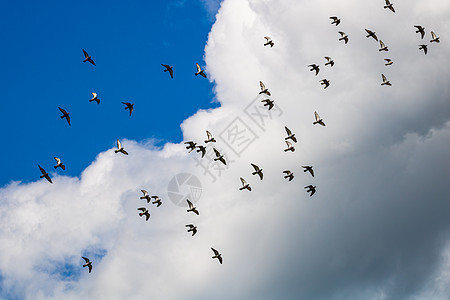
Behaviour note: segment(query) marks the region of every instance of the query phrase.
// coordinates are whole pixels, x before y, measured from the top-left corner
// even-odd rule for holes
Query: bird
[[[415,31],[416,33],[420,33],[422,39],[424,38],[425,34],[425,28],[419,25],[416,25],[413,27],[417,28],[417,31]]]
[[[327,61],[327,63],[325,63],[325,67],[326,65],[330,65],[330,67],[333,67],[334,65],[334,61],[329,57],[324,57]]]
[[[164,73],[165,72],[167,72],[168,71],[172,79],[173,77],[173,66],[166,65],[164,64],[160,64],[164,67],[165,67]]]
[[[318,65],[314,64],[310,64],[312,65],[308,65],[308,67],[311,67],[310,71],[315,71],[315,75],[317,76],[320,70]]]
[[[260,178],[262,181],[263,177],[263,172],[262,174],[263,169],[261,169],[256,165],[252,163],[251,164],[252,166],[255,170],[256,171],[252,173],[252,175],[256,175],[257,174]]]
[[[246,190],[251,191],[251,187],[250,186],[246,181],[246,180],[241,177],[240,178],[242,185],[242,187],[238,190],[241,190],[248,189]]]
[[[148,221],[150,217],[150,213],[149,213],[148,209],[145,208],[145,207],[141,207],[136,210],[139,210],[143,212],[138,214],[140,215],[138,216],[144,216],[145,214],[146,218],[146,221]]]
[[[304,167],[304,172],[309,172],[312,176],[313,178],[314,176],[314,171],[312,166],[302,166],[303,169]]]
[[[284,176],[284,178],[290,180],[288,181],[292,181],[294,177],[294,174],[289,170],[284,170],[283,173],[287,175]]]
[[[269,96],[271,96],[270,92],[268,90],[265,86],[262,81],[260,81],[260,85],[261,91],[260,90],[259,94],[265,94]]]
[[[153,199],[155,200],[151,203],[153,204],[157,204],[157,208],[158,207],[162,205],[162,203],[161,199],[157,196],[151,196],[152,200]]]
[[[324,89],[325,89],[330,85],[330,81],[326,79],[323,79],[320,81],[321,85],[324,85]]]
[[[381,41],[383,40],[379,40],[380,46],[379,52],[380,51],[388,51],[387,45],[386,47],[385,44]]]
[[[390,80],[389,82],[383,73],[382,76],[383,83],[380,84],[383,85],[392,86],[392,83],[391,85]]]
[[[221,255],[216,249],[212,248],[210,249],[214,252],[214,256],[212,257],[213,259],[216,258],[219,260],[220,264],[222,264],[222,257]]]
[[[197,72],[195,73],[196,77],[198,75],[204,76],[202,77],[207,78],[206,74],[204,72],[201,68],[197,62],[196,64]]]
[[[285,142],[287,146],[286,150],[285,148],[284,151],[285,152],[289,151],[294,152],[295,150],[295,149],[289,141],[285,141]]]
[[[95,66],[96,65],[92,59],[84,49],[82,49],[82,50],[84,54],[85,58],[83,62],[89,61],[87,62],[89,62]]]
[[[341,35],[341,38],[339,38],[339,41],[344,40],[345,44],[349,43],[348,42],[348,35],[345,33],[341,31],[337,32]]]
[[[378,41],[378,39],[375,32],[372,31],[368,29],[365,29],[365,31],[369,34],[366,36],[367,38],[371,37],[377,41]]]
[[[430,42],[434,42],[438,43],[440,42],[439,39],[441,38],[437,37],[437,35],[432,31],[431,30],[432,40],[430,40]]]
[[[120,142],[118,138],[117,141],[117,148],[119,149],[115,150],[115,153],[121,152],[122,153],[125,155],[128,155],[127,151],[125,151]]]
[[[98,105],[100,103],[100,99],[97,97],[97,93],[92,92],[91,94],[94,96],[89,100],[89,102],[96,101]]]
[[[121,103],[127,106],[123,109],[129,109],[129,114],[131,117],[131,115],[133,111],[134,104],[127,102],[123,102]]]
[[[389,8],[394,14],[395,12],[395,10],[392,3],[388,0],[385,0],[386,6],[385,4],[384,9]]]
[[[142,199],[146,199],[148,204],[151,200],[150,200],[151,198],[147,191],[145,190],[141,190],[141,191],[143,194],[144,195],[139,198]]]
[[[221,155],[221,154],[217,149],[213,148],[214,152],[216,156],[216,158],[214,158],[214,161],[221,161],[225,166],[226,164],[226,162],[223,155]]]
[[[270,45],[272,48],[274,45],[274,43],[270,37],[266,36],[267,37],[263,37],[266,39],[266,43],[263,45],[266,46]]]
[[[331,24],[335,24],[337,26],[340,24],[341,20],[335,16],[331,16],[333,17],[328,17],[333,20],[331,23]]]
[[[191,150],[187,153],[191,153],[196,147],[196,143],[192,141],[187,141],[189,142],[184,142],[184,144],[188,144],[188,146],[186,146],[186,149],[190,149]]]
[[[285,130],[288,136],[284,139],[286,140],[290,139],[294,142],[297,143],[297,137],[296,139],[295,134],[292,133],[290,129],[285,126]]]
[[[70,121],[70,117],[68,112],[64,109],[60,107],[57,108],[64,114],[61,116],[60,117],[61,119],[66,118],[67,121],[70,127],[71,124]]]
[[[40,177],[41,178],[46,178],[51,184],[52,182],[52,181],[48,173],[39,165],[38,166],[42,174]]]
[[[212,142],[216,142],[216,141],[213,137],[211,133],[207,130],[206,129],[207,138],[208,139],[204,141],[205,143]]]
[[[184,226],[190,228],[186,231],[188,232],[192,232],[192,236],[194,236],[197,232],[197,226],[195,226],[192,224],[188,224]]]
[[[189,208],[187,211],[188,212],[193,212],[198,215],[199,215],[199,213],[196,207],[194,207],[193,203],[187,199],[186,201],[187,201]]]
[[[314,112],[315,118],[315,122],[313,122],[313,125],[318,124],[319,124],[323,126],[325,126],[325,124],[317,112]]]
[[[196,152],[200,152],[202,153],[201,157],[203,158],[205,156],[206,152],[206,147],[201,145],[197,146],[198,149],[196,151]]]
[[[65,166],[62,162],[61,159],[60,159],[56,157],[53,158],[55,159],[57,163],[54,167],[55,169],[59,167],[63,170],[65,170]]]
[[[310,192],[311,192],[310,196],[312,196],[316,191],[316,186],[310,185],[307,186],[303,188],[307,189],[308,194]]]
[[[85,264],[83,264],[83,267],[88,267],[89,271],[90,274],[92,270],[92,263],[88,258],[84,257],[81,258],[85,260]]]
[[[427,54],[427,45],[423,44],[421,45],[419,45],[419,50],[423,50],[425,55]]]
[[[386,61],[385,66],[388,66],[393,64],[393,61],[390,59],[383,59]]]
[[[269,99],[265,99],[260,101],[264,103],[263,107],[264,106],[268,106],[268,110],[271,110],[274,106],[274,101]]]

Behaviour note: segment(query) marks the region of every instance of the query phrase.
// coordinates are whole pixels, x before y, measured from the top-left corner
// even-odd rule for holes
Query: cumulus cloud
[[[42,180],[28,184],[14,183],[0,189],[0,267],[3,298],[56,299],[200,299],[448,299],[449,261],[450,190],[448,184],[450,161],[446,159],[450,142],[449,69],[449,46],[445,41],[450,32],[447,18],[450,8],[447,2],[435,0],[425,6],[419,1],[395,3],[396,15],[382,8],[383,3],[272,0],[224,0],[205,46],[206,71],[215,84],[215,94],[222,107],[211,110],[201,110],[181,124],[185,140],[204,141],[207,128],[217,137],[216,148],[226,155],[228,165],[223,167],[208,156],[201,160],[198,153],[187,154],[183,144],[166,144],[161,150],[148,142],[122,141],[130,156],[116,155],[112,149],[102,152],[78,179],[53,174],[54,185]],[[197,203],[201,216],[187,214],[186,208],[170,202],[167,190],[173,176],[182,173],[195,174],[201,181],[201,196]],[[152,208],[149,223],[139,217],[136,208],[144,204],[140,198],[140,188],[161,196],[165,204],[159,208]],[[443,38],[441,43],[430,45],[427,57],[416,46],[422,42],[412,26],[419,24],[434,31]],[[260,107],[259,80],[268,87],[277,106],[270,114]],[[284,153],[285,125],[295,132],[299,140],[294,153]],[[390,49],[388,53],[379,53],[377,43],[365,37],[364,27],[374,30]],[[91,274],[81,267],[81,255],[92,257],[94,268]],[[264,169],[264,181],[252,176],[252,162]],[[195,223],[200,231],[193,238],[185,231],[184,224]],[[223,253],[224,265],[212,260],[211,246]],[[326,127],[312,126],[315,110],[325,119]],[[238,191],[242,176],[253,186],[252,192]],[[311,184],[317,185],[317,194],[310,198],[302,187]],[[283,179],[282,172],[290,168],[296,176],[291,183]],[[338,29],[351,37],[347,46],[338,41]],[[380,87],[382,72],[392,81],[393,87]],[[316,172],[314,179],[300,167],[312,163]],[[317,77],[306,66],[312,63],[320,64],[321,70]],[[332,15],[340,16],[342,23],[336,28],[327,18]],[[273,48],[262,47],[267,34],[276,42]],[[324,56],[331,56],[337,64],[332,68],[325,67]],[[332,82],[326,91],[318,84],[324,77]],[[394,65],[385,68],[383,58],[393,58]]]

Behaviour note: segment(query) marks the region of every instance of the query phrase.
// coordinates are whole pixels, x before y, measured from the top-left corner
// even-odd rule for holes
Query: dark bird
[[[325,63],[325,67],[326,65],[330,65],[330,67],[333,67],[334,65],[334,61],[329,57],[324,57],[327,61],[327,63]]]
[[[266,39],[266,43],[263,45],[266,46],[270,45],[272,48],[274,45],[274,43],[270,37],[266,36],[267,37],[263,37]]]
[[[96,65],[92,59],[84,49],[82,49],[82,50],[84,54],[85,58],[83,62],[87,62],[87,61],[94,65],[94,66]]]
[[[381,85],[385,85],[389,86],[393,85],[390,83],[390,80],[389,82],[383,73],[382,76],[383,83],[381,83]]]
[[[89,271],[90,274],[92,270],[92,263],[88,258],[84,257],[81,258],[85,260],[85,264],[83,264],[83,267],[88,267]]]
[[[143,194],[144,195],[139,198],[142,199],[146,199],[148,204],[151,200],[151,197],[150,196],[146,190],[141,190],[141,191]]]
[[[197,209],[193,204],[191,201],[187,200],[186,200],[188,204],[189,208],[187,211],[188,212],[192,212],[198,215],[199,215],[199,213]]]
[[[419,25],[416,25],[413,27],[417,28],[417,31],[415,31],[416,33],[420,33],[422,39],[424,38],[425,34],[425,28]]]
[[[304,167],[304,172],[309,172],[312,176],[313,177],[314,177],[314,173],[313,168],[312,166],[302,166],[303,169]]]
[[[97,93],[92,92],[91,94],[94,96],[89,100],[89,102],[96,101],[98,105],[100,103],[100,99],[97,97]]]
[[[341,31],[339,31],[339,33],[341,36],[341,38],[339,38],[339,41],[344,40],[345,44],[349,43],[348,42],[348,35],[345,33]]]
[[[165,67],[164,73],[165,72],[167,72],[168,71],[172,79],[173,77],[173,66],[166,65],[164,64],[160,64],[164,67]]]
[[[312,196],[316,191],[316,186],[310,185],[303,188],[307,189],[308,194],[310,192],[311,192],[310,196]]]
[[[48,173],[39,165],[38,166],[42,174],[40,177],[41,178],[46,178],[51,184],[52,182],[52,181]]]
[[[380,51],[388,51],[387,45],[386,47],[385,44],[381,41],[383,40],[379,40],[380,46],[379,52]]]
[[[130,117],[133,111],[134,104],[127,102],[121,102],[125,105],[127,106],[123,109],[126,109],[124,110],[129,109],[129,113]]]
[[[269,99],[265,99],[260,101],[264,103],[263,107],[264,106],[268,106],[268,110],[271,110],[274,106],[274,101]]]
[[[69,112],[68,114],[67,111],[60,107],[58,107],[58,108],[63,115],[59,117],[62,118],[60,119],[66,118],[67,121],[69,125],[71,125],[70,120]]]
[[[321,85],[324,85],[324,89],[325,89],[330,85],[330,81],[326,79],[323,79],[320,81]]]
[[[185,146],[187,147],[185,148],[191,150],[187,153],[191,153],[196,147],[196,143],[192,141],[187,141],[189,142],[185,142],[183,143],[188,145],[189,146]]]
[[[325,126],[325,124],[317,112],[314,112],[315,118],[315,122],[313,122],[313,125],[318,124],[319,124],[323,126]]]
[[[328,17],[332,20],[334,20],[330,23],[332,24],[335,24],[337,26],[340,24],[341,20],[335,16],[331,16],[333,17]]]
[[[259,94],[267,94],[265,95],[271,96],[271,94],[265,86],[262,81],[260,81],[260,85],[261,91],[260,90]]]
[[[205,143],[212,142],[216,142],[216,141],[213,137],[211,133],[207,130],[206,129],[207,138],[208,139],[204,141]]]
[[[427,54],[427,45],[423,44],[421,45],[419,45],[419,50],[423,50],[425,55]]]
[[[289,141],[285,141],[285,142],[287,146],[286,150],[285,148],[284,151],[285,152],[289,151],[294,152],[295,150],[295,149]]]
[[[297,143],[297,138],[296,138],[294,133],[292,133],[292,131],[288,128],[285,125],[285,130],[287,134],[287,138],[286,136],[285,140],[291,139],[293,142]]]
[[[262,181],[263,177],[263,172],[262,174],[263,169],[261,169],[256,165],[252,163],[251,164],[252,166],[255,170],[256,171],[252,173],[252,175],[256,175],[257,174],[260,178]]]
[[[393,64],[393,61],[390,59],[383,59],[386,61],[385,66],[388,66]]]
[[[289,170],[284,170],[283,173],[287,175],[284,176],[284,178],[290,180],[288,181],[292,181],[294,177],[294,174]]]
[[[138,214],[140,215],[138,216],[142,216],[141,217],[145,215],[146,217],[146,221],[148,221],[150,217],[150,213],[149,213],[148,209],[145,208],[145,207],[141,207],[136,210],[139,210],[143,212]]]
[[[206,74],[204,72],[201,68],[197,62],[196,64],[197,72],[195,73],[196,77],[198,75],[204,76],[202,77],[207,78]]]
[[[121,152],[122,153],[125,155],[128,155],[127,151],[125,151],[120,142],[118,138],[117,141],[117,148],[119,149],[115,150],[115,153]]]
[[[223,155],[221,155],[221,153],[217,150],[214,148],[213,149],[216,156],[216,158],[214,158],[214,161],[221,161],[225,166],[226,164],[226,162]]]
[[[378,41],[378,39],[375,32],[372,31],[368,29],[365,29],[365,31],[369,34],[366,36],[367,38],[371,37],[377,41]]]
[[[55,169],[59,167],[63,170],[65,170],[65,166],[62,162],[61,159],[60,159],[56,157],[53,158],[55,159],[57,163],[54,167]]]
[[[197,227],[192,224],[188,224],[184,226],[190,228],[186,231],[188,232],[192,232],[192,236],[194,236],[197,232]]]
[[[242,190],[247,189],[249,191],[251,191],[251,188],[249,184],[241,177],[240,178],[242,185],[242,187],[238,190]]]
[[[220,264],[222,264],[222,257],[221,255],[216,249],[212,248],[210,249],[214,252],[214,256],[212,257],[213,259],[216,258],[219,260]]]
[[[395,10],[392,3],[388,0],[385,0],[386,6],[385,4],[384,9],[388,8],[389,9],[394,13],[395,13]]]
[[[154,195],[156,196],[151,196],[152,199],[154,199],[154,201],[152,201],[152,204],[156,204],[157,206],[158,207],[162,205],[162,201],[161,200],[158,196]]]
[[[206,152],[206,147],[201,145],[197,146],[198,149],[196,151],[196,152],[200,152],[202,153],[201,157],[203,158],[205,156]]]
[[[439,39],[441,38],[437,37],[437,35],[432,31],[431,30],[432,40],[430,40],[430,42],[434,42],[438,43],[440,42]]]
[[[311,67],[310,71],[315,71],[315,75],[317,76],[320,70],[318,65],[314,64],[310,64],[312,65],[308,65],[308,67]]]

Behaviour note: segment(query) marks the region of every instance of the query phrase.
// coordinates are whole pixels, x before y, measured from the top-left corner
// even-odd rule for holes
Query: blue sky
[[[1,104],[0,125],[3,129],[2,139],[8,146],[6,151],[10,154],[1,156],[2,174],[0,178],[0,185],[4,185],[13,180],[26,182],[36,180],[40,174],[37,164],[53,172],[54,156],[61,158],[68,168],[62,174],[76,176],[93,161],[98,153],[115,146],[116,138],[127,138],[136,140],[155,139],[158,145],[168,141],[177,142],[182,141],[181,122],[198,110],[217,107],[212,91],[213,85],[206,79],[194,76],[196,62],[204,66],[203,55],[208,33],[214,20],[214,6],[206,6],[201,0],[189,1],[138,1],[131,4],[121,1],[104,1],[69,3],[55,1],[18,3],[10,2],[3,5],[0,22],[3,29],[0,36],[5,46],[0,49],[0,53],[3,58],[3,70],[0,74],[0,88],[4,100]],[[71,117],[71,126],[59,118],[58,106],[67,110]],[[164,73],[161,63],[174,65],[174,80]],[[135,103],[135,109],[131,118],[123,108],[122,101]],[[82,49],[86,50],[93,58],[97,66],[84,63]],[[92,92],[96,92],[101,100],[100,105],[89,101]]]

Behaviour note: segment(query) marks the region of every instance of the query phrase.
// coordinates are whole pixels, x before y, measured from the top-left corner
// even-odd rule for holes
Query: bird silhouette
[[[325,126],[325,124],[317,112],[314,112],[315,118],[315,122],[313,122],[313,125],[318,124],[319,124],[323,126]]]
[[[67,121],[70,127],[71,124],[70,121],[70,117],[68,112],[64,109],[60,107],[58,107],[58,108],[63,115],[59,117],[62,118],[60,119],[66,118]]]
[[[419,25],[416,25],[413,27],[417,28],[417,32],[416,30],[415,32],[420,34],[422,39],[424,38],[425,34],[425,28]]]
[[[213,259],[216,258],[219,260],[220,264],[222,264],[222,256],[216,249],[212,248],[210,249],[214,252],[214,256],[212,257]]]
[[[48,173],[39,165],[38,166],[42,174],[40,177],[41,178],[46,178],[51,184],[52,182],[52,181]]]
[[[214,148],[213,149],[216,156],[216,158],[214,158],[214,161],[221,161],[225,166],[226,164],[226,162],[223,155],[220,152]]]
[[[252,173],[252,175],[256,175],[257,174],[260,178],[262,181],[263,177],[263,172],[262,174],[263,169],[260,168],[256,165],[252,163],[251,164],[252,166],[255,170],[256,171]]]
[[[88,267],[89,273],[91,273],[92,269],[92,263],[88,258],[84,257],[81,258],[85,260],[85,264],[83,264],[83,267]]]
[[[208,139],[204,141],[205,143],[212,142],[216,142],[216,141],[213,137],[211,133],[207,130],[206,129],[207,138]]]
[[[60,159],[56,157],[53,158],[55,159],[57,163],[54,167],[55,169],[59,167],[63,170],[65,170],[65,166],[62,162],[61,159]]]
[[[324,57],[327,61],[327,63],[325,63],[325,67],[326,65],[330,65],[330,67],[333,67],[334,65],[334,61],[329,57]]]
[[[93,96],[89,101],[89,102],[96,101],[98,105],[99,103],[100,105],[100,100],[97,95],[98,94],[93,92],[91,93]]]
[[[250,186],[246,181],[246,180],[241,177],[240,178],[242,185],[242,187],[238,190],[241,190],[248,189],[246,190],[251,191],[251,187]]]
[[[384,9],[388,8],[389,9],[394,13],[395,13],[395,10],[392,3],[388,0],[385,0],[386,6],[385,4]]]
[[[161,64],[164,68],[165,66],[164,72],[167,72],[168,71],[172,79],[173,77],[173,67],[168,65],[162,64]]]
[[[383,82],[382,81],[381,85],[385,85],[389,86],[393,85],[389,82],[391,81],[388,81],[384,74],[382,74],[382,78]]]
[[[196,143],[192,141],[187,141],[189,142],[185,142],[183,143],[188,145],[189,146],[185,146],[187,147],[185,148],[191,150],[187,153],[191,153],[196,147]]]
[[[437,37],[437,35],[432,31],[431,30],[432,40],[430,40],[430,42],[434,42],[438,43],[440,42],[439,39],[441,38]]]
[[[158,207],[162,205],[162,201],[161,200],[158,196],[155,195],[150,197],[155,200],[151,202],[153,203],[151,204],[156,204],[157,206]]]
[[[386,61],[385,66],[388,66],[393,64],[393,61],[390,59],[383,59]]]
[[[266,39],[266,43],[263,45],[266,46],[270,45],[272,48],[274,45],[274,43],[270,37],[266,36],[267,37],[263,37]]]
[[[297,143],[297,138],[296,138],[294,133],[292,133],[292,132],[289,128],[285,126],[285,130],[287,134],[287,137],[285,137],[285,140],[291,139],[293,142]]]
[[[284,176],[284,178],[290,180],[288,181],[292,181],[294,177],[294,174],[289,170],[284,170],[283,173],[287,175]]]
[[[206,153],[206,147],[201,145],[197,146],[198,149],[196,151],[196,152],[200,152],[202,153],[201,155],[202,159],[205,155]]]
[[[285,140],[285,142],[287,146],[286,150],[285,148],[284,151],[285,152],[289,151],[294,152],[295,150],[295,149],[289,141]]]
[[[92,59],[84,49],[82,49],[85,58],[83,62],[87,62],[87,61],[94,65],[94,66],[96,65]]]
[[[190,228],[186,231],[188,232],[192,232],[192,236],[194,236],[197,232],[197,227],[192,224],[188,224],[184,226]]]
[[[368,29],[365,29],[365,31],[366,31],[368,35],[365,37],[369,38],[371,37],[377,41],[378,41],[378,36],[377,38],[376,33]]]
[[[149,193],[145,190],[141,190],[141,191],[143,194],[144,195],[139,198],[141,199],[145,199],[147,202],[148,204],[151,200]]]
[[[320,82],[321,85],[324,85],[324,89],[327,89],[325,88],[329,87],[330,83],[330,81],[326,79],[322,79]]]
[[[271,110],[274,106],[274,101],[269,99],[265,99],[260,101],[265,104],[262,106],[268,106],[268,110]]]
[[[308,67],[311,67],[310,71],[315,71],[315,75],[317,76],[320,70],[318,65],[314,64],[310,64],[312,65],[308,65]]]
[[[314,176],[314,171],[312,166],[302,166],[303,169],[304,167],[304,172],[309,172],[313,178]]]
[[[197,209],[190,200],[186,200],[188,204],[189,208],[187,211],[188,212],[192,212],[198,215],[199,215],[199,213]]]
[[[341,35],[341,38],[339,38],[339,41],[343,40],[345,43],[346,45],[348,42],[349,38],[347,34],[341,31],[337,32]]]
[[[197,72],[195,73],[196,77],[198,75],[204,76],[202,77],[207,78],[206,74],[204,72],[201,68],[197,62],[196,64]]]
[[[121,103],[127,106],[123,109],[126,109],[124,110],[129,109],[129,113],[130,117],[133,111],[134,105],[134,104],[127,102],[123,102]]]
[[[334,21],[331,22],[331,24],[335,24],[337,26],[340,24],[341,20],[342,19],[340,19],[335,16],[333,16],[329,17],[329,18]]]
[[[115,150],[115,153],[121,152],[122,153],[125,155],[128,155],[127,151],[125,151],[120,142],[118,138],[117,141],[117,148],[119,149]]]
[[[310,185],[307,186],[303,188],[307,189],[307,193],[311,192],[310,196],[312,196],[316,191],[316,186]]]
[[[380,51],[388,51],[388,47],[386,46],[385,45],[382,41],[381,39],[379,40],[380,46],[379,52]]]
[[[260,90],[259,94],[267,94],[265,95],[271,96],[271,94],[265,86],[262,81],[260,81],[260,85],[261,91]]]
[[[421,45],[419,45],[419,50],[423,50],[425,55],[427,54],[427,45],[423,44]]]
[[[142,216],[141,217],[145,215],[146,219],[146,221],[148,221],[150,217],[150,213],[149,213],[148,209],[145,208],[145,207],[141,207],[136,210],[139,210],[143,212],[138,214],[140,215],[138,216]]]

